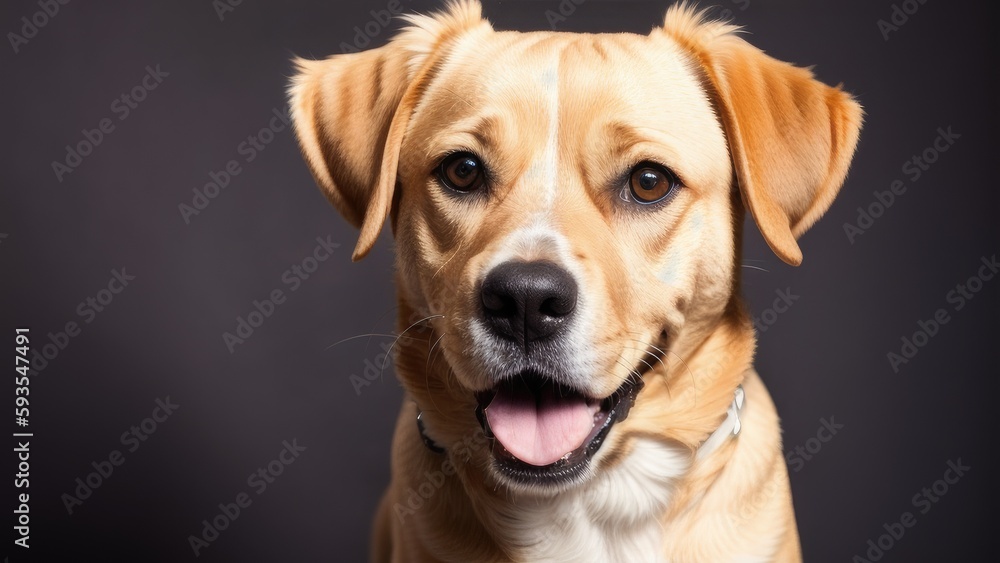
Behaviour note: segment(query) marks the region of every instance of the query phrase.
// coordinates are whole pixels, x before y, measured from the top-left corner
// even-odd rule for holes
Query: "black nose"
[[[499,336],[517,342],[523,347],[533,342],[553,336],[570,320],[575,309],[578,294],[577,285],[570,273],[553,263],[544,261],[516,262],[511,261],[497,266],[486,276],[481,289],[484,317],[491,329]]]

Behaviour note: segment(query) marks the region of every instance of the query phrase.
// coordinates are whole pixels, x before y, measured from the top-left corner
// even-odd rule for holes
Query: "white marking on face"
[[[499,249],[486,264],[481,273],[483,277],[499,265],[509,261],[550,261],[567,270],[578,285],[577,304],[571,324],[554,343],[559,352],[541,360],[560,372],[567,378],[563,382],[585,391],[595,390],[602,374],[595,349],[591,344],[594,340],[596,309],[590,302],[591,290],[587,286],[583,268],[575,261],[569,240],[552,225],[545,214],[537,213],[530,223],[508,234],[500,244]],[[492,375],[492,380],[512,375],[524,367],[523,357],[509,357],[503,342],[489,331],[477,315],[470,319],[468,330],[475,344],[473,354],[478,359],[482,373]]]
[[[611,387],[607,379],[607,367],[600,364],[599,352],[593,344],[597,339],[598,329],[596,325],[598,309],[593,302],[594,288],[588,287],[586,273],[575,257],[572,245],[554,222],[554,210],[560,185],[559,163],[560,127],[559,52],[555,52],[537,78],[546,105],[547,125],[545,142],[521,179],[521,188],[537,195],[530,217],[523,226],[510,233],[502,240],[496,253],[487,261],[481,275],[485,277],[494,268],[507,261],[550,261],[565,269],[572,275],[578,286],[578,296],[574,317],[566,330],[553,341],[553,351],[543,360],[535,359],[562,376],[563,382],[595,396],[605,396],[621,385],[619,380]],[[480,373],[492,380],[510,376],[525,368],[525,359],[514,353],[489,330],[476,315],[472,317],[467,327],[474,343],[474,355],[478,361]]]
[[[548,95],[548,124],[546,145],[540,157],[543,172],[542,177],[544,200],[544,209],[550,210],[554,207],[558,185],[558,169],[559,123],[559,86],[558,79],[559,53],[554,53],[554,59],[541,77],[542,86]]]
[[[552,226],[544,214],[539,213],[534,215],[530,223],[508,234],[500,246],[500,250],[491,258],[486,267],[487,272],[502,263],[512,260],[528,261],[547,260],[562,263],[563,259],[571,256],[571,248],[568,240]]]

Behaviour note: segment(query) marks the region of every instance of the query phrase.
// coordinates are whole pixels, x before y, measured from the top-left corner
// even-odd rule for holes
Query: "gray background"
[[[392,243],[387,234],[366,261],[348,261],[355,237],[314,186],[289,130],[284,130],[188,225],[177,209],[231,159],[247,136],[267,125],[273,108],[282,108],[292,54],[318,57],[338,52],[387,2],[243,2],[221,21],[208,0],[196,2],[69,3],[15,54],[7,43],[0,50],[3,67],[3,186],[0,207],[0,300],[10,359],[14,326],[30,326],[37,347],[73,320],[83,328],[46,368],[32,375],[31,555],[38,559],[177,561],[195,558],[186,540],[239,493],[249,491],[253,503],[200,555],[200,560],[359,561],[365,558],[370,517],[388,478],[389,437],[402,394],[391,375],[356,394],[348,378],[377,357],[382,339],[337,342],[355,335],[393,329]],[[717,1],[750,31],[749,40],[779,59],[815,66],[819,78],[854,91],[868,111],[851,175],[831,211],[801,242],[806,262],[799,268],[786,267],[766,249],[751,222],[746,229],[744,290],[756,314],[771,306],[776,290],[788,288],[801,298],[761,334],[756,362],[783,417],[786,449],[804,445],[830,417],[845,427],[790,478],[807,561],[850,561],[905,511],[916,512],[911,498],[943,475],[950,459],[972,467],[883,557],[884,561],[971,561],[996,544],[996,427],[999,280],[993,280],[960,312],[945,300],[949,291],[976,273],[981,258],[998,252],[996,40],[987,35],[991,20],[978,3],[929,0],[886,42],[875,22],[890,17],[893,2]],[[220,336],[281,283],[281,274],[312,253],[317,235],[343,245],[232,355]],[[151,415],[158,397],[181,405],[71,516],[60,500],[112,450],[124,450],[118,436]],[[668,2],[589,1],[557,26],[565,31],[647,31],[659,21]],[[484,11],[498,29],[549,29],[546,15],[558,2],[487,2]],[[885,357],[940,307],[952,318],[897,374]],[[849,243],[842,226],[898,178],[909,187],[866,233]],[[116,129],[59,183],[50,164],[107,116]],[[938,127],[950,127],[962,136],[919,180],[911,183],[900,167],[933,143]],[[123,121],[109,107],[156,63],[170,75]],[[125,267],[136,279],[88,324],[77,313],[78,304],[107,286],[112,269]],[[308,448],[259,496],[247,484],[248,475],[276,458],[288,439]],[[10,1],[0,7],[0,30],[16,33],[38,8],[35,1]],[[403,1],[406,11],[428,11],[434,2]],[[9,544],[0,555],[29,561],[24,551]],[[383,28],[371,42],[380,45],[392,34]]]

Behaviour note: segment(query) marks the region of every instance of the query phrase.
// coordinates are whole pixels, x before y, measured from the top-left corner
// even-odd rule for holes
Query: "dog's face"
[[[534,370],[596,398],[609,397],[652,354],[668,345],[664,334],[676,334],[692,306],[697,319],[719,313],[728,299],[734,254],[730,164],[724,134],[696,75],[666,38],[621,35],[591,36],[542,33],[491,33],[458,40],[439,75],[428,87],[403,141],[399,167],[401,191],[396,232],[404,283],[412,303],[439,318],[442,353],[464,387],[482,391],[518,374]],[[694,282],[700,271],[708,273],[699,285]]]
[[[404,385],[426,414],[433,437],[443,444],[458,442],[481,427],[492,440],[489,446],[466,451],[470,466],[484,468],[492,478],[523,490],[552,491],[591,478],[623,453],[630,436],[650,432],[650,425],[671,424],[670,412],[696,430],[670,437],[693,449],[708,427],[716,400],[689,401],[695,391],[723,400],[732,386],[711,368],[694,379],[686,362],[726,318],[748,331],[733,300],[738,283],[738,238],[745,201],[772,247],[787,262],[801,260],[795,238],[824,211],[839,188],[856,141],[861,111],[845,94],[814,81],[809,73],[770,59],[732,35],[727,25],[701,23],[690,10],[672,10],[664,27],[645,36],[496,32],[480,18],[477,5],[461,4],[445,15],[410,20],[416,25],[382,49],[302,64],[291,99],[299,136],[318,183],[347,218],[363,228],[356,257],[365,254],[388,215],[396,235],[403,329],[430,326],[419,345],[404,345],[398,361]],[[635,413],[625,420],[638,395]]]
[[[670,40],[662,36],[491,33],[460,38],[412,117],[400,153],[396,237],[405,295],[421,314],[431,316],[443,358],[466,395],[478,394],[488,427],[514,460],[503,472],[526,482],[552,472],[545,469],[600,436],[612,408],[627,409],[614,394],[627,398],[639,378],[676,347],[683,331],[706,329],[706,321],[719,316],[729,299],[734,261],[731,168],[723,130],[696,75]]]

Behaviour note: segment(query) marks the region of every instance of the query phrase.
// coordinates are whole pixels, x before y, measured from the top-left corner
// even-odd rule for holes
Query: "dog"
[[[803,260],[797,239],[828,209],[846,177],[864,114],[850,94],[817,81],[810,71],[769,57],[738,36],[738,29],[686,4],[673,5],[649,35],[495,31],[473,0],[459,0],[433,15],[405,16],[409,25],[382,47],[320,60],[299,60],[289,88],[290,108],[304,160],[328,201],[360,232],[353,259],[368,254],[388,219],[395,237],[399,319],[393,359],[406,396],[392,441],[392,478],[375,517],[371,554],[373,561],[669,561],[674,562],[801,561],[801,553],[775,407],[752,365],[756,337],[740,294],[741,232],[746,209],[776,256],[794,266]]]

